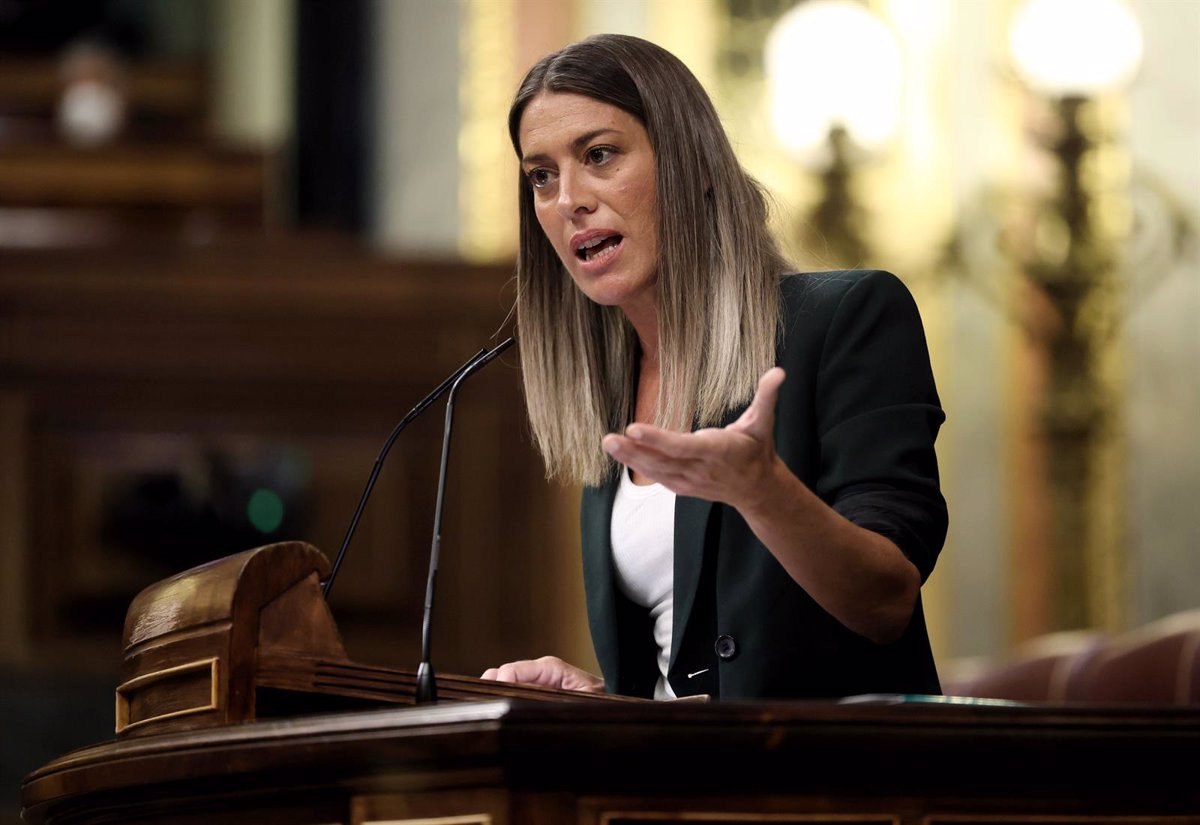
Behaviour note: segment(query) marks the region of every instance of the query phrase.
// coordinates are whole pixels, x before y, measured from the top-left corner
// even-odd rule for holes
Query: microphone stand
[[[458,389],[465,380],[515,343],[514,338],[509,338],[492,350],[476,358],[466,366],[454,380],[447,399],[442,452],[434,520],[433,534],[422,627],[422,659],[417,670],[416,704],[433,703],[437,702],[436,678],[431,662],[432,610],[440,552],[441,536],[441,524],[455,400]]]
[[[489,354],[485,347],[473,356],[423,399],[396,425],[387,439],[376,459],[338,553],[331,567],[330,573],[322,586],[323,595],[328,600],[335,580],[356,529],[388,453],[402,431],[429,406],[446,392],[466,372],[471,369]]]

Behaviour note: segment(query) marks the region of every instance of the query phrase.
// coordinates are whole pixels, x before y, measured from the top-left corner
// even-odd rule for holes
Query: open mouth
[[[609,236],[594,238],[579,246],[575,251],[576,256],[582,261],[590,261],[609,255],[623,241],[623,235],[615,234]]]

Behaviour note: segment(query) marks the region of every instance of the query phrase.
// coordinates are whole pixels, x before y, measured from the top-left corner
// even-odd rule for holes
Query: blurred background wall
[[[124,608],[141,587],[197,563],[281,538],[301,538],[334,553],[371,462],[391,424],[447,372],[506,328],[512,295],[516,167],[503,121],[515,83],[540,55],[595,31],[649,37],[683,58],[709,89],[745,165],[772,191],[778,233],[799,267],[880,266],[907,281],[922,310],[948,420],[938,444],[952,531],[924,597],[939,661],[947,676],[1055,631],[1120,631],[1200,605],[1200,448],[1200,270],[1196,232],[1200,195],[1200,6],[1198,1],[905,0],[835,3],[782,0],[135,0],[0,1],[0,763],[0,810],[15,822],[18,778],[62,751],[109,737]],[[436,665],[471,675],[501,660],[550,652],[594,666],[582,611],[574,491],[547,485],[525,431],[515,359],[505,359],[464,391],[448,500]],[[332,604],[352,658],[408,666],[415,658],[440,427],[435,413],[407,431],[385,471]]]

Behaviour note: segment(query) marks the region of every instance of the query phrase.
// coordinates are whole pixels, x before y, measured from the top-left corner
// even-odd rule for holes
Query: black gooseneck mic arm
[[[431,660],[432,610],[440,552],[442,514],[453,419],[454,402],[459,387],[465,380],[515,343],[514,339],[510,337],[492,350],[474,360],[455,378],[447,399],[442,452],[434,520],[433,534],[422,627],[422,659],[418,667],[417,676],[416,699],[417,704],[437,702],[436,680]]]
[[[460,377],[490,353],[485,347],[469,359],[428,395],[420,401],[396,425],[384,444],[376,459],[338,553],[331,567],[330,573],[322,586],[324,597],[328,600],[334,582],[366,505],[389,451],[402,431],[429,406],[451,388]]]

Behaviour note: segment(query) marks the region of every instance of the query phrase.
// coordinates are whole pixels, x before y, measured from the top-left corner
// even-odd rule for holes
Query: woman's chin
[[[654,300],[654,286],[656,278],[654,273],[629,272],[625,267],[609,269],[598,273],[590,272],[583,268],[570,267],[568,271],[578,287],[592,302],[604,306],[625,306]]]
[[[604,279],[606,283],[594,282],[585,286],[581,285],[581,290],[592,302],[602,306],[629,308],[645,303],[652,303],[654,299],[652,285],[621,283],[613,282],[617,279]]]

